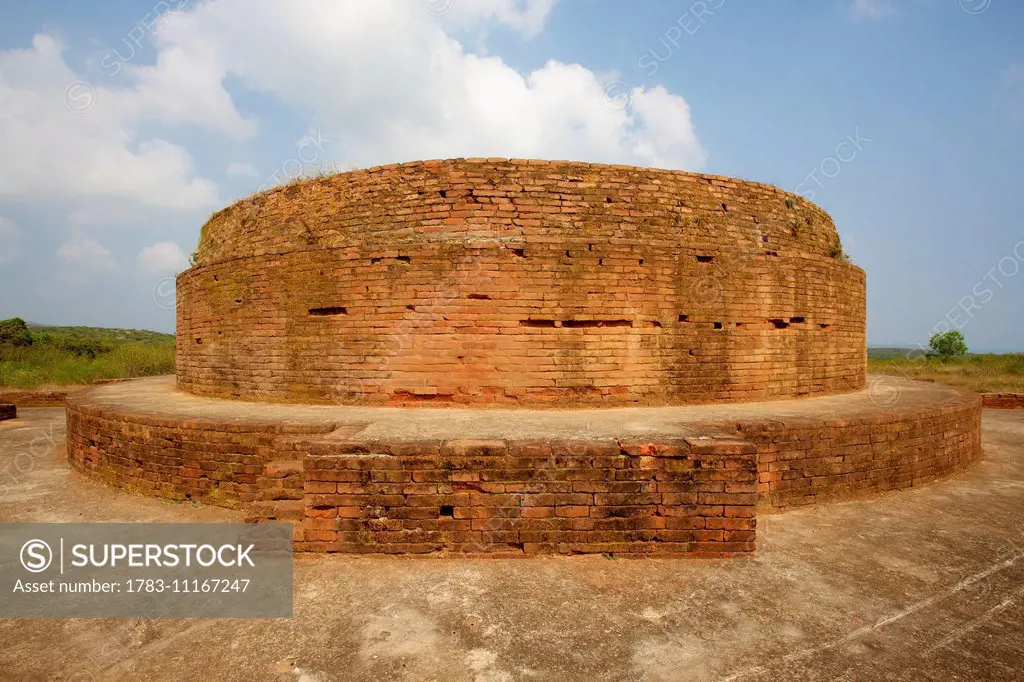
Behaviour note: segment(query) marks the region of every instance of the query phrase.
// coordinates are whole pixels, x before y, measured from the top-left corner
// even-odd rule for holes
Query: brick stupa
[[[214,215],[204,227],[193,267],[178,277],[177,378],[135,381],[97,389],[69,401],[69,457],[74,467],[114,484],[164,496],[244,508],[252,520],[293,520],[298,548],[311,551],[507,554],[597,552],[723,556],[753,552],[757,511],[910,486],[964,466],[980,454],[980,400],[954,390],[888,378],[866,381],[864,271],[846,261],[831,217],[805,199],[762,184],[694,173],[579,163],[496,159],[461,159],[392,165],[300,182],[253,196]]]

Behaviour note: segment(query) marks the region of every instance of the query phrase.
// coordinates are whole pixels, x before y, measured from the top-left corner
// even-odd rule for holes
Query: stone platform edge
[[[67,457],[72,468],[108,484],[163,498],[187,500],[244,510],[250,520],[288,520],[295,525],[296,548],[301,551],[506,555],[603,552],[631,555],[729,556],[754,552],[757,513],[923,485],[966,467],[981,455],[980,431],[981,397],[956,391],[940,401],[910,408],[885,407],[849,418],[774,417],[681,424],[679,437],[658,436],[626,439],[440,439],[405,442],[358,438],[367,423],[341,424],[331,420],[298,422],[201,418],[133,412],[131,407],[91,400],[88,392],[68,397]]]

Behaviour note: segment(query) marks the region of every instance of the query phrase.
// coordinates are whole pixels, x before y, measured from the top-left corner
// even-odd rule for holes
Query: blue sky
[[[444,156],[531,156],[684,168],[768,182],[807,196],[832,214],[853,260],[868,274],[868,344],[915,345],[946,325],[961,328],[973,350],[1024,350],[1024,171],[1024,4],[1006,0],[845,0],[757,3],[722,0],[622,3],[609,0],[304,0],[121,1],[101,4],[46,1],[2,4],[0,15],[0,318],[14,315],[46,323],[174,329],[170,276],[186,263],[206,216],[228,203],[295,174]]]

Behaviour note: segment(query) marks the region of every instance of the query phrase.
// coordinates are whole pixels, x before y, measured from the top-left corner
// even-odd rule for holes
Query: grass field
[[[84,384],[113,379],[170,374],[174,372],[175,357],[175,336],[148,331],[78,327],[61,327],[29,326],[32,341],[30,345],[0,344],[0,387],[23,389]]]
[[[920,380],[931,380],[982,393],[991,392],[1004,392],[1019,393],[1024,392],[1024,354],[988,354],[968,355],[946,360],[930,359],[908,359],[903,355],[886,354],[881,358],[869,351],[868,372],[899,376]]]

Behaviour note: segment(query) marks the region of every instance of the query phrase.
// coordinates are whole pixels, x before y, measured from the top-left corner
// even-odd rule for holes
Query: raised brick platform
[[[0,421],[12,419],[16,418],[17,414],[17,407],[13,404],[6,404],[0,403]]]
[[[983,402],[983,406],[987,408],[1000,409],[1024,409],[1024,394],[1016,393],[990,393],[982,395]]]
[[[837,396],[746,404],[574,410],[491,410],[247,404],[180,393],[168,377],[104,386],[69,398],[68,458],[74,468],[111,484],[163,497],[248,509],[252,520],[294,520],[298,550],[343,552],[512,554],[595,552],[649,555],[729,556],[755,550],[755,512],[915,486],[960,469],[980,456],[980,397],[940,385],[893,380],[898,398],[880,405],[870,390]]]

